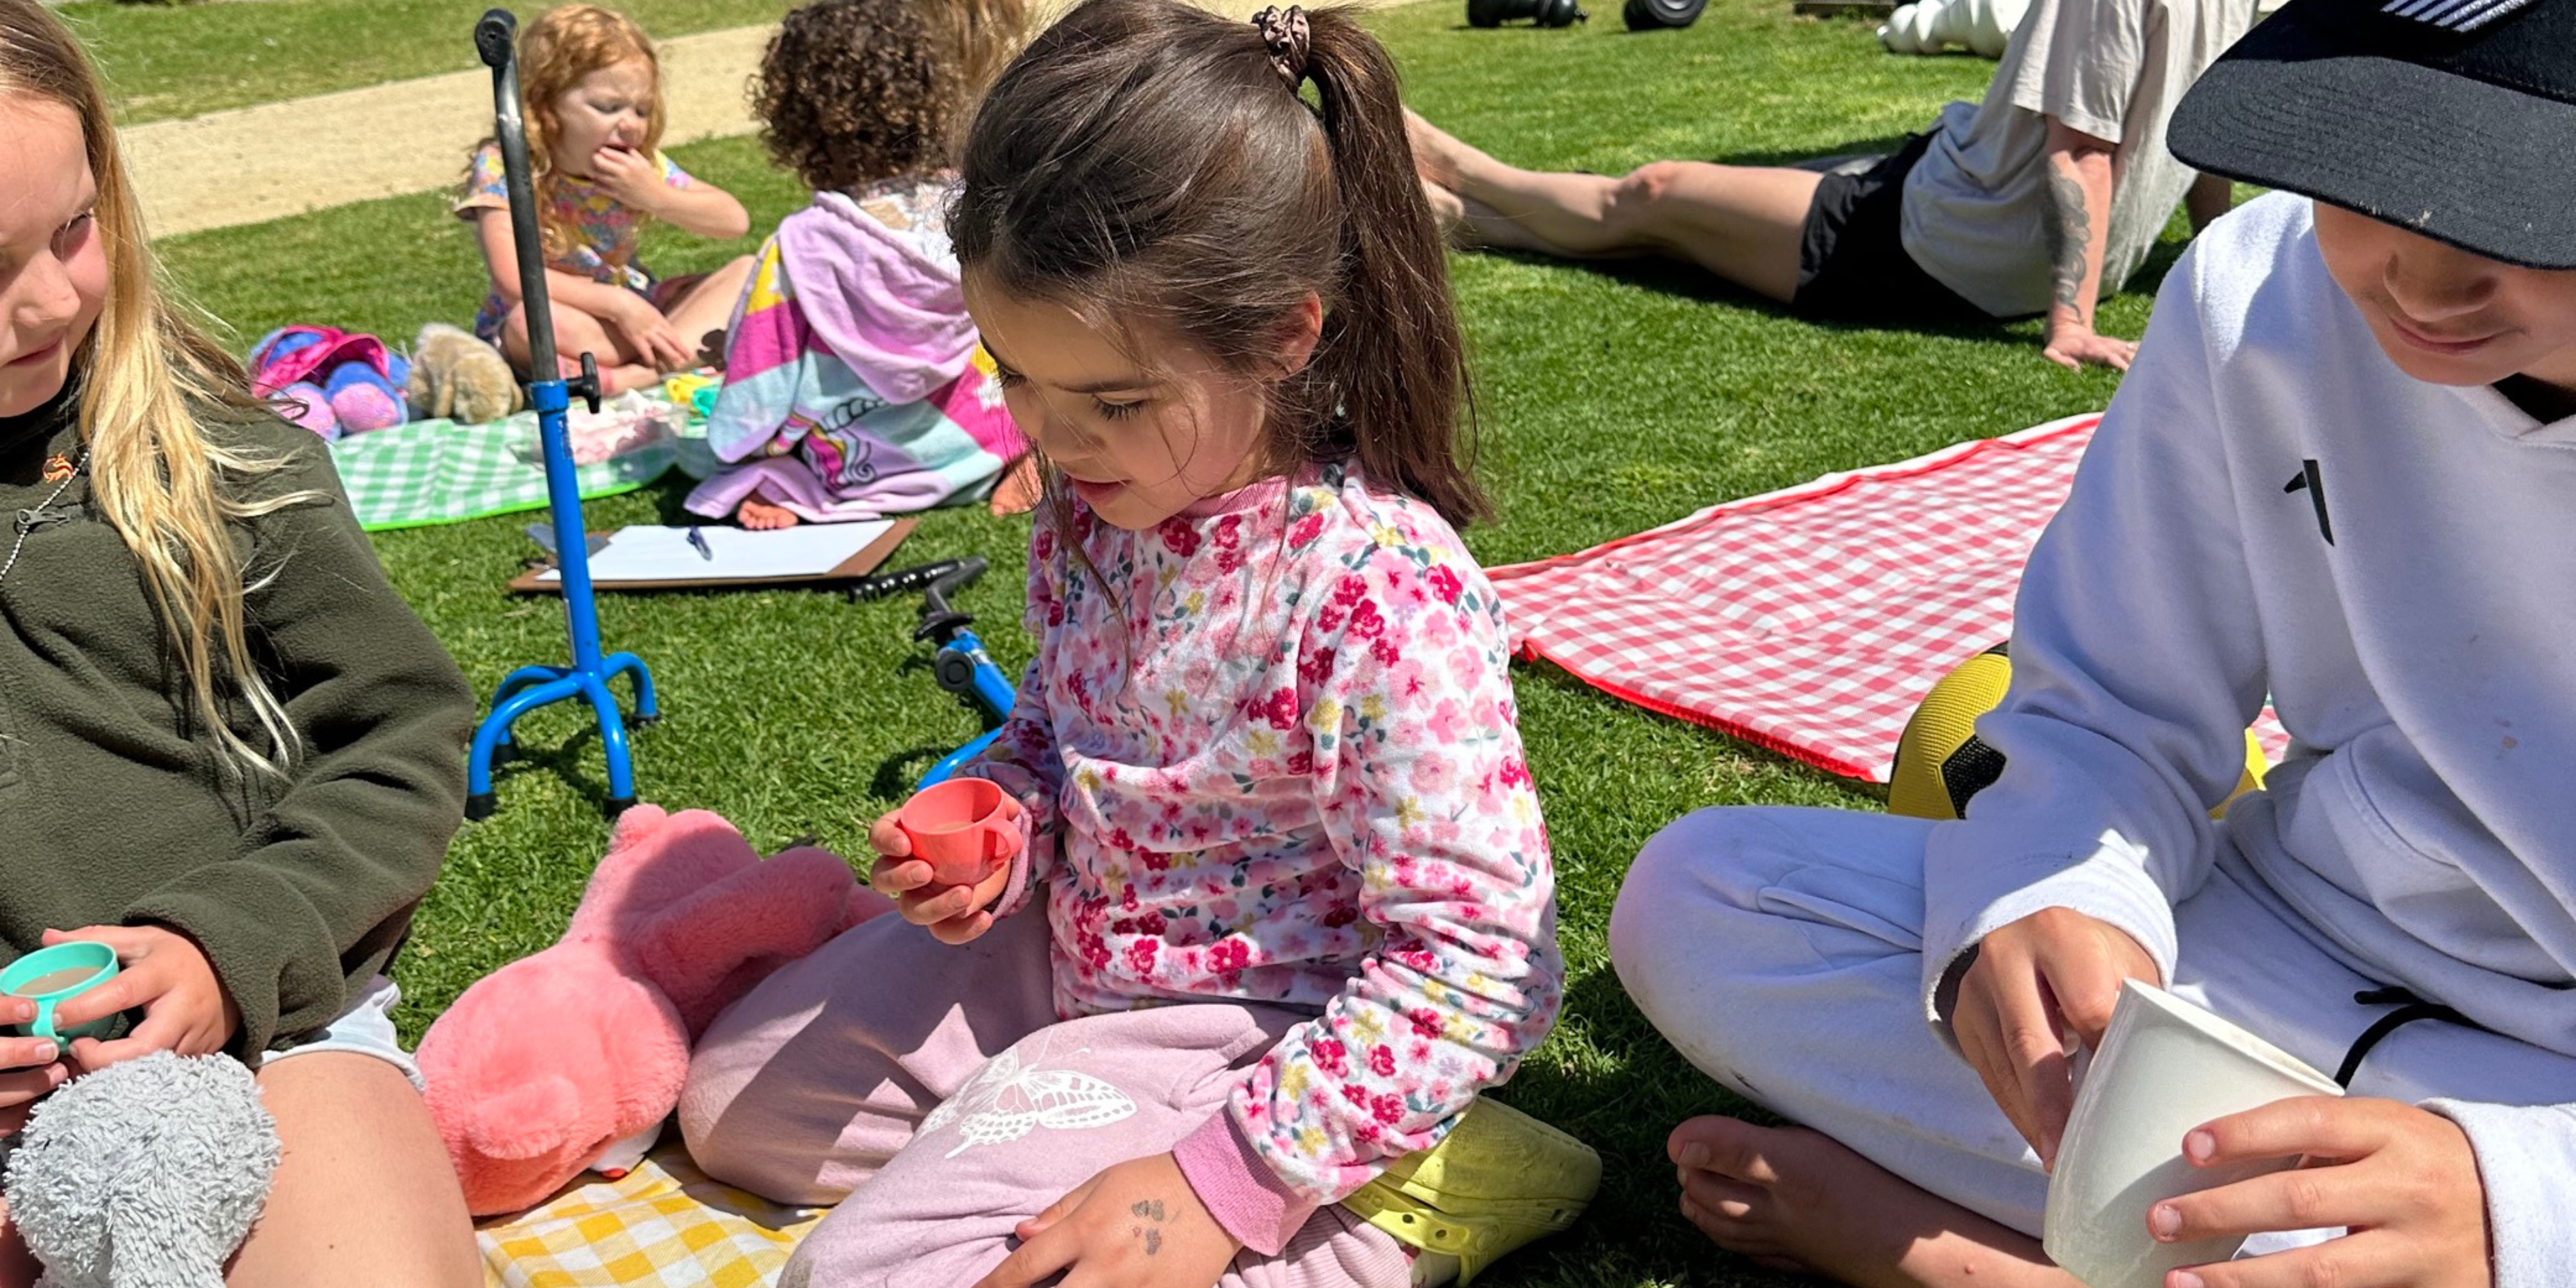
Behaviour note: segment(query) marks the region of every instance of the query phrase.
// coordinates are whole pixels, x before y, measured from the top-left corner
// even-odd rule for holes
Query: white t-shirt
[[[2048,117],[2117,145],[2102,293],[2113,293],[2142,264],[2196,175],[2166,149],[2166,128],[2174,108],[2202,71],[2247,30],[2254,15],[2251,0],[2034,0],[2015,33],[1981,106],[1958,102],[1945,108],[1924,155],[1907,178],[1901,227],[1903,246],[1927,273],[1993,316],[2016,317],[2046,312],[2054,292],[2045,155]]]

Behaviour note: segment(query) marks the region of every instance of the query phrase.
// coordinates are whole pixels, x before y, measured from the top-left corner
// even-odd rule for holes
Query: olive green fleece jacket
[[[394,954],[460,820],[473,696],[455,664],[387,582],[353,516],[321,440],[280,420],[207,432],[289,462],[250,487],[321,495],[236,527],[254,584],[245,597],[255,653],[303,743],[282,778],[228,770],[195,719],[139,564],[90,499],[86,474],[47,506],[46,459],[79,454],[66,397],[26,417],[0,420],[0,559],[30,511],[43,507],[0,586],[0,962],[38,948],[43,931],[97,924],[154,924],[182,931],[202,947],[242,1017],[229,1051],[249,1061],[333,1020]],[[235,727],[255,747],[266,746],[244,709],[233,712]]]

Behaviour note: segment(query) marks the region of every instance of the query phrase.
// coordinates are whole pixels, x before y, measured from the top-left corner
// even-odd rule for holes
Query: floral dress
[[[1482,1088],[1501,1082],[1551,1029],[1562,994],[1548,841],[1517,732],[1500,603],[1448,523],[1424,503],[1372,486],[1354,466],[1333,466],[1206,503],[1145,533],[1114,529],[1073,501],[1067,542],[1043,519],[1033,540],[1029,613],[1039,648],[1001,738],[969,771],[996,780],[1031,810],[1026,874],[997,912],[1043,896],[1052,931],[1056,1011],[1065,1018],[1191,1000],[1238,999],[1311,1012],[1233,1091],[1226,1114],[1243,1144],[1300,1200],[1329,1204],[1368,1182],[1389,1159],[1435,1145]]]
[[[537,195],[544,208],[541,219],[549,227],[570,230],[566,245],[547,248],[547,267],[649,294],[656,280],[637,260],[642,217],[593,180],[561,175],[539,186]],[[459,219],[474,220],[483,209],[509,210],[504,162],[498,144],[487,141],[473,153],[464,194],[452,208]],[[496,290],[488,294],[475,319],[474,334],[497,345],[512,304]],[[693,187],[697,182],[666,155],[657,151],[653,156],[666,185],[677,190]]]

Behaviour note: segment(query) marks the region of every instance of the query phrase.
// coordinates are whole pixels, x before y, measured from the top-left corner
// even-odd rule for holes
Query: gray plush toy
[[[4,1184],[9,1216],[46,1271],[37,1288],[222,1288],[225,1263],[245,1238],[264,1205],[283,1150],[252,1073],[237,1061],[222,1056],[184,1057],[162,1052],[110,1067],[71,1081],[39,1104],[11,1153]]]

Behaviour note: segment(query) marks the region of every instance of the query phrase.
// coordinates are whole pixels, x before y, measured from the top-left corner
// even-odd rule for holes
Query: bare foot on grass
[[[1811,1273],[1863,1288],[2078,1288],[2074,1279],[2048,1261],[2036,1241],[1914,1186],[1821,1133],[1803,1128],[1767,1128],[1724,1117],[1700,1117],[1681,1124],[1668,1138],[1667,1153],[1678,1169],[1683,1215],[1721,1247],[1771,1268]]]
[[[1452,246],[1464,249],[1469,248],[1473,239],[1468,225],[1465,203],[1456,193],[1426,179],[1422,181],[1424,193],[1443,241]]]
[[[745,498],[738,507],[736,517],[741,527],[748,530],[758,531],[782,529],[798,525],[800,519],[794,512],[756,496]]]
[[[1034,452],[1022,454],[1010,465],[996,485],[989,501],[990,512],[997,516],[1019,515],[1033,510],[1043,495],[1043,489]]]

